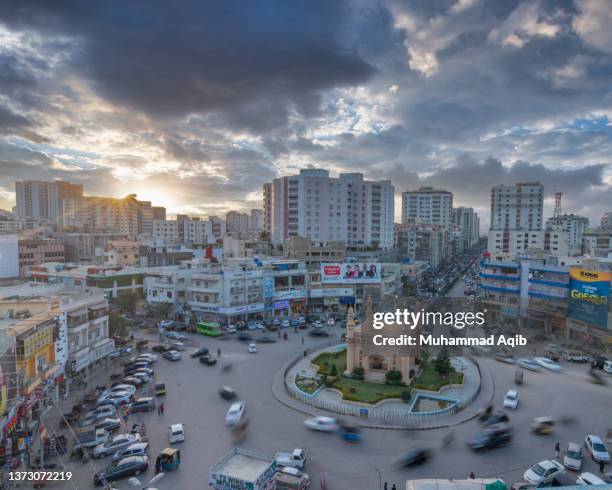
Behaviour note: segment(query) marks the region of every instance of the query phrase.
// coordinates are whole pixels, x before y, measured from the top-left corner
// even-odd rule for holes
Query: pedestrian
[[[302,336],[301,341],[302,345],[304,345],[304,336]]]
[[[160,415],[163,415],[164,413],[164,405],[165,404],[161,403],[159,409],[160,411]]]
[[[388,490],[388,484],[386,481],[384,484],[384,489],[382,490]]]
[[[160,473],[161,471],[161,458],[159,455],[156,459],[155,466],[155,473],[156,475]]]
[[[161,415],[161,404],[160,404],[157,409],[158,416],[159,415]]]
[[[469,475],[469,479],[475,479],[475,474],[472,470]]]
[[[217,350],[217,356],[220,357],[221,357],[221,350],[219,347]]]
[[[395,482],[392,486],[391,490],[397,490],[397,489]]]
[[[560,443],[558,440],[555,445],[555,458],[557,458],[559,457],[560,447]]]
[[[599,469],[600,473],[604,473],[605,469],[605,463],[604,461],[600,461],[599,464]]]

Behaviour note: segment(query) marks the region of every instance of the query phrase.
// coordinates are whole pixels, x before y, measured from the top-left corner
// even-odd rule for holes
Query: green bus
[[[204,322],[202,321],[197,323],[196,327],[196,331],[201,334],[213,337],[216,337],[222,334],[221,328],[221,324],[217,322]]]

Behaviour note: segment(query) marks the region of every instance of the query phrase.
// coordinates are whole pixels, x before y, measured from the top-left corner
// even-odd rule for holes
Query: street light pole
[[[378,468],[374,468],[374,470],[378,473],[379,479],[379,490],[382,490],[382,477],[381,472]]]

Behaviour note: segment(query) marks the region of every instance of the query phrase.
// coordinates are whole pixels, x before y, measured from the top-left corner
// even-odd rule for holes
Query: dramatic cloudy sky
[[[564,191],[564,209],[596,218],[612,208],[612,10],[610,0],[385,0],[221,1],[85,1],[3,0],[0,12],[0,209],[14,204],[15,179],[61,179],[84,183],[87,194],[119,196],[132,192],[174,211],[206,214],[259,206],[263,182],[306,166],[326,167],[333,172],[360,171],[370,178],[391,178],[398,193],[425,184],[452,189],[457,204],[477,207],[487,224],[490,186],[524,180],[543,180],[550,202],[554,191]]]

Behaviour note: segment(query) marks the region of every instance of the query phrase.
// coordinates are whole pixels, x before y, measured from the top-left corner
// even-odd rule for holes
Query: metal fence
[[[337,413],[343,415],[360,417],[386,424],[411,426],[423,422],[439,420],[458,412],[472,403],[478,396],[481,390],[481,370],[477,359],[469,358],[478,368],[479,378],[476,388],[471,395],[448,407],[440,410],[427,412],[409,412],[395,408],[375,407],[368,407],[350,404],[346,402],[339,402],[318,398],[316,394],[310,395],[301,391],[292,383],[287,383],[287,375],[290,369],[308,354],[295,358],[286,368],[284,374],[284,385],[290,396],[313,407]]]

